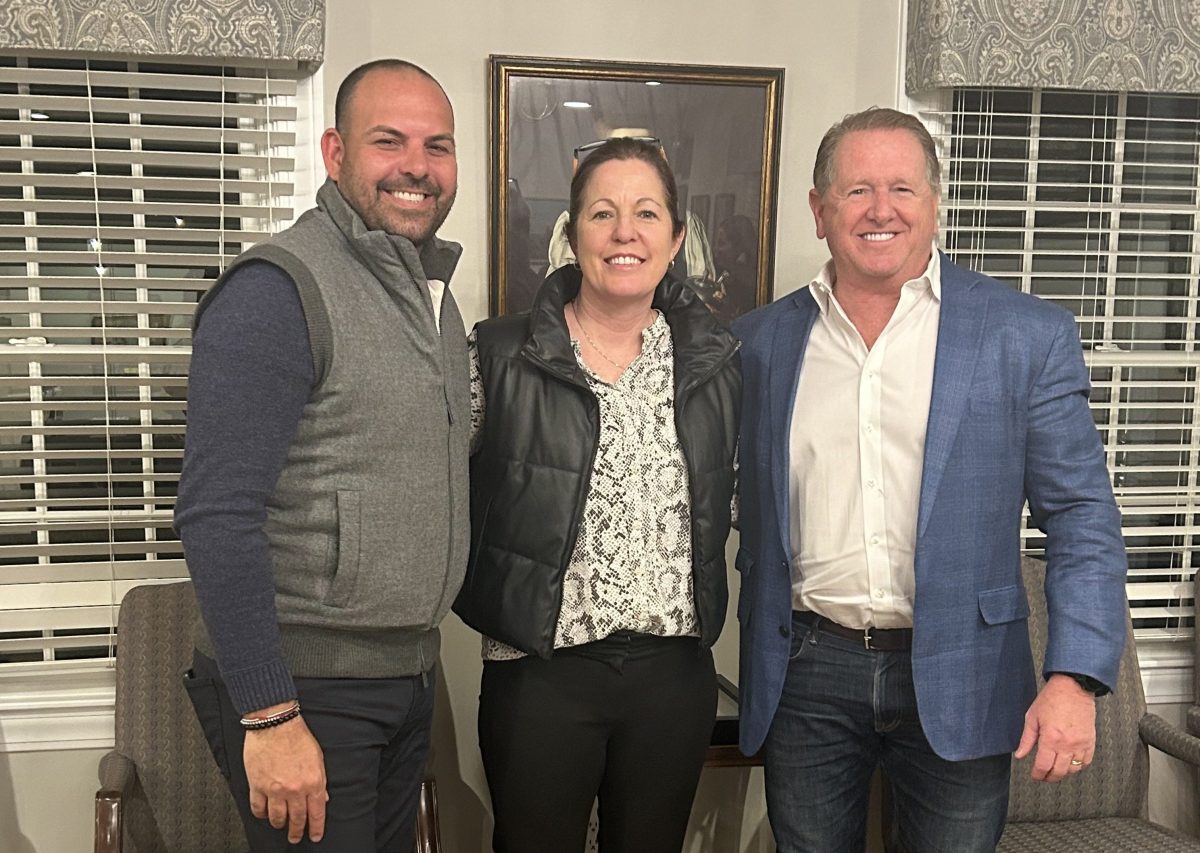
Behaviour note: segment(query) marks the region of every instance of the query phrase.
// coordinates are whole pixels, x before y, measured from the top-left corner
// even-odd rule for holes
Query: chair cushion
[[[1157,853],[1200,853],[1200,840],[1184,836],[1144,820],[1125,818],[1102,818],[1070,821],[1008,823],[1001,841],[997,849],[998,853],[1086,853],[1130,853],[1134,851],[1153,851]]]

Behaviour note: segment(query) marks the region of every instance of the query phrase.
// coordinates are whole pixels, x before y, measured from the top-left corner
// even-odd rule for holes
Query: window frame
[[[1115,377],[1125,370],[1135,375],[1139,369],[1177,367],[1192,371],[1180,379],[1180,386],[1190,388],[1191,396],[1178,406],[1191,411],[1191,420],[1180,422],[1180,431],[1191,430],[1191,441],[1165,447],[1166,451],[1190,456],[1188,465],[1179,464],[1185,483],[1179,487],[1184,506],[1165,507],[1190,518],[1178,535],[1181,541],[1177,547],[1183,557],[1176,570],[1159,569],[1156,574],[1177,576],[1168,580],[1180,593],[1167,599],[1181,612],[1187,611],[1180,621],[1194,620],[1195,606],[1190,590],[1200,561],[1200,500],[1196,483],[1200,475],[1200,403],[1196,389],[1200,355],[1197,351],[1197,289],[1200,285],[1200,208],[1196,203],[1200,198],[1200,136],[1192,142],[1192,183],[1188,185],[1188,203],[1169,214],[1191,216],[1191,227],[1183,232],[1189,239],[1190,270],[1183,275],[1189,304],[1181,322],[1192,325],[1176,351],[1139,348],[1134,339],[1105,344],[1104,339],[1120,338],[1113,333],[1118,320],[1113,309],[1120,290],[1115,286],[1119,278],[1133,278],[1135,291],[1142,271],[1136,267],[1130,277],[1120,263],[1123,257],[1138,256],[1139,252],[1121,250],[1122,223],[1125,217],[1139,214],[1132,204],[1125,203],[1120,192],[1125,188],[1123,171],[1128,165],[1124,152],[1143,140],[1129,139],[1126,130],[1139,117],[1129,115],[1129,99],[1155,97],[1128,93],[1093,93],[1030,89],[1026,90],[993,90],[1010,94],[1017,91],[1030,95],[1031,123],[1026,161],[1029,186],[1024,198],[1011,200],[1009,208],[1018,207],[1027,216],[1021,267],[1000,276],[1017,278],[1024,293],[1039,290],[1031,285],[1033,271],[1031,261],[1038,252],[1030,241],[1037,231],[1035,216],[1048,208],[1072,207],[1071,201],[1058,200],[1048,205],[1037,194],[1041,167],[1047,160],[1042,151],[1040,119],[1044,115],[1043,96],[1048,93],[1059,99],[1107,97],[1114,100],[1112,137],[1113,148],[1101,148],[1110,157],[1108,178],[1113,192],[1110,198],[1074,204],[1076,211],[1099,217],[1108,216],[1105,237],[1096,244],[1105,246],[1103,261],[1089,277],[1104,280],[1097,290],[1103,292],[1103,308],[1099,324],[1101,341],[1088,340],[1088,324],[1080,323],[1085,333],[1085,360],[1093,376],[1093,409],[1105,440],[1105,453],[1117,483],[1118,500],[1124,515],[1123,531],[1136,542],[1149,537],[1155,530],[1141,530],[1133,520],[1138,499],[1122,490],[1121,474],[1131,468],[1120,457],[1126,455],[1111,435],[1131,426],[1128,419],[1123,424],[1116,415],[1124,408],[1135,410],[1136,402],[1122,403],[1120,395],[1126,391],[1117,380],[1103,381],[1107,370]],[[1191,626],[1175,631],[1152,632],[1142,628],[1136,641],[1148,700],[1155,702],[1190,701],[1193,660]],[[954,228],[957,208],[971,208],[966,200],[958,204],[953,197],[955,170],[962,167],[955,155],[963,151],[948,140],[953,134],[955,93],[980,87],[929,92],[918,98],[907,98],[907,109],[921,117],[938,143],[942,166],[941,245],[951,245],[950,256],[954,257]],[[1136,552],[1128,585],[1137,619],[1139,601],[1147,600],[1138,591],[1138,576],[1154,577],[1152,569],[1137,566]],[[976,210],[982,209],[994,215],[1007,208],[1003,203],[988,204],[993,186],[974,200]],[[995,275],[981,259],[985,252],[959,260],[974,269]],[[1026,551],[1037,554],[1040,531],[1032,530],[1028,534]],[[1159,447],[1141,448],[1148,456]],[[1148,384],[1166,388],[1165,381]],[[974,227],[986,230],[986,221]],[[973,228],[968,217],[966,229]],[[1165,98],[1188,98],[1174,95]]]
[[[0,752],[54,749],[111,747],[113,734],[114,675],[110,644],[108,657],[0,667],[0,731],[4,731]],[[266,122],[277,128],[286,127],[275,140],[290,140],[266,155],[270,165],[291,162],[291,205],[283,193],[268,205],[267,221],[274,221],[276,227],[263,230],[245,246],[288,224],[294,212],[310,207],[323,174],[319,153],[322,78],[321,69],[300,71],[295,63],[216,62],[199,60],[185,63],[194,68],[214,68],[267,70],[273,80],[288,80],[295,91],[282,110],[273,109]],[[139,578],[130,576],[121,581],[114,570],[102,581],[112,588],[111,600],[103,606],[110,610],[115,625],[120,593]],[[161,66],[171,61],[159,58],[117,58],[135,73],[146,64]],[[164,573],[169,577],[186,577],[180,553],[177,570]],[[107,68],[115,61],[111,56],[91,61],[97,66]],[[144,346],[148,335],[139,330],[129,335],[139,337],[138,345]],[[164,524],[170,525],[170,508],[162,510]],[[18,65],[27,67],[29,59],[46,59],[40,56],[24,57]],[[190,343],[180,349],[184,361],[190,353]],[[8,62],[21,53],[5,52]],[[4,134],[7,121],[0,120],[0,135]],[[276,120],[280,115],[292,115],[281,124]],[[196,287],[197,300],[207,285]],[[13,515],[0,510],[0,520]],[[110,564],[120,570],[121,561]],[[72,61],[57,59],[69,66]],[[144,235],[143,241],[156,235]]]

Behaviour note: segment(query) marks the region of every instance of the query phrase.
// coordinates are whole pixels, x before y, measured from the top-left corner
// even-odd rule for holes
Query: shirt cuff
[[[1066,675],[1076,681],[1082,689],[1096,697],[1104,696],[1111,692],[1108,687],[1098,680],[1090,676],[1072,672],[1059,671],[1050,673],[1051,675],[1056,674]]]

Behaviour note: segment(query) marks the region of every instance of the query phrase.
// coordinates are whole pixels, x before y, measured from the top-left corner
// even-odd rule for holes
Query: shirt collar
[[[816,277],[811,282],[810,289],[821,313],[828,313],[836,277],[832,258],[824,264]],[[930,261],[921,276],[905,283],[905,286],[913,285],[919,288],[928,287],[935,300],[941,302],[941,284],[940,253],[936,244],[933,244]]]

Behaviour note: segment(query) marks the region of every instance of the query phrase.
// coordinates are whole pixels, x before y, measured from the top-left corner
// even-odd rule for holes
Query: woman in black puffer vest
[[[481,747],[495,814],[496,853],[555,853],[582,849],[592,802],[599,796],[601,853],[665,853],[680,849],[715,713],[716,687],[710,648],[721,630],[727,603],[725,543],[729,530],[740,390],[738,345],[691,290],[667,271],[684,238],[674,179],[656,142],[625,138],[591,146],[572,183],[568,236],[579,263],[558,270],[543,284],[529,313],[480,322],[472,335],[472,545],[467,577],[454,609],[484,636],[484,667],[479,726]]]

